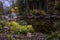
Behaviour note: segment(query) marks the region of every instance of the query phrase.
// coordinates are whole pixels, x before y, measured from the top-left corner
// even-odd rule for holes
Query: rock
[[[19,36],[15,34],[12,36],[17,39],[19,38]]]
[[[4,30],[5,32],[10,30],[10,28],[6,26],[3,28],[3,32]]]
[[[32,37],[32,33],[28,32],[27,35],[28,38],[31,38]]]

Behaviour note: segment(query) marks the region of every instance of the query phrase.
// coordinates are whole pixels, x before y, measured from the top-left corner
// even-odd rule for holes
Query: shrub
[[[57,35],[60,35],[60,33],[52,32],[50,36],[49,36],[47,40],[56,40],[60,40],[59,37],[60,39],[60,36]]]
[[[0,32],[2,32],[2,25],[0,23]]]
[[[20,27],[20,33],[27,33],[28,31],[29,30],[25,27]]]
[[[19,34],[22,33],[34,32],[34,30],[32,26],[33,25],[22,25],[14,21],[10,22],[6,22],[6,25],[9,26],[10,26],[12,32],[15,33]]]
[[[2,32],[2,29],[5,25],[5,21],[0,20],[0,32]]]
[[[9,24],[12,32],[14,33],[18,33],[20,29],[21,25],[20,27],[19,23],[12,21],[13,22],[9,22],[11,23]]]
[[[4,27],[6,22],[7,21],[1,21],[0,19],[0,23],[2,27]]]
[[[29,32],[34,32],[34,30],[32,26],[33,25],[27,25],[27,28]]]

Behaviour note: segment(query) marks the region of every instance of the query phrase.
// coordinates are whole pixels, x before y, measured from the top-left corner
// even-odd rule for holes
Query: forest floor
[[[23,35],[19,35],[10,33],[0,33],[0,40],[47,40],[48,36],[47,34],[39,33],[33,33],[31,36],[29,33],[30,37],[26,35],[22,34]]]

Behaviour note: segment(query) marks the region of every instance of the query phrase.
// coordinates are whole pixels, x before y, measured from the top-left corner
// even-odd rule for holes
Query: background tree
[[[0,11],[2,14],[4,10],[3,9],[3,5],[1,1],[0,2]]]

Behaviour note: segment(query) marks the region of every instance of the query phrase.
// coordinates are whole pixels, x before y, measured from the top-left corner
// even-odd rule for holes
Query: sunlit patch
[[[12,5],[12,0],[2,0],[3,6],[4,8],[9,7],[13,6]]]

